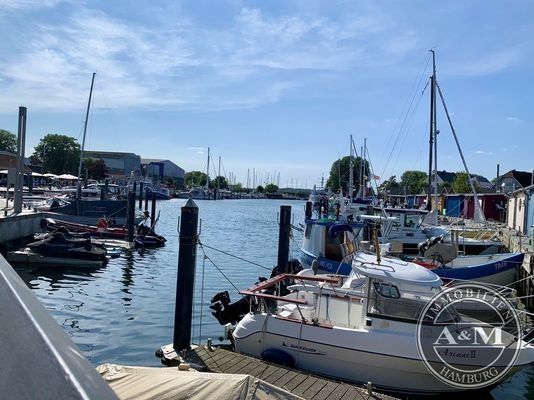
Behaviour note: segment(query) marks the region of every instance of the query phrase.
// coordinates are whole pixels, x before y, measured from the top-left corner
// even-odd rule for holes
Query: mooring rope
[[[239,290],[233,283],[226,275],[205,253],[203,247],[206,245],[203,245],[199,240],[199,244],[202,251],[204,255],[204,259],[206,259],[210,261],[211,263],[228,282],[229,283],[233,286],[236,291],[239,292]]]
[[[235,258],[240,260],[251,264],[270,271],[273,268],[266,267],[264,266],[249,260],[247,260],[243,258],[227,252],[210,246],[203,243],[199,240],[198,243],[201,247],[205,247],[221,253]]]

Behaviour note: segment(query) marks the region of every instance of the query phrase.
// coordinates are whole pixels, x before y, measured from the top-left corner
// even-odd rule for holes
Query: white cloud
[[[507,122],[508,121],[517,122],[522,122],[524,121],[520,119],[520,118],[512,116],[510,116],[506,117]]]
[[[484,150],[477,150],[473,152],[478,155],[486,155],[490,156],[494,154],[493,152]]]
[[[52,8],[59,4],[68,0],[0,0],[0,15],[15,12],[28,11],[32,11],[39,8]]]
[[[207,150],[205,148],[201,147],[188,147],[187,150],[196,154],[202,155],[203,153],[204,155]]]

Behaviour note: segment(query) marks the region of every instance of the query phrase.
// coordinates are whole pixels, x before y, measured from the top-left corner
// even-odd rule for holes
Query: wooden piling
[[[127,212],[128,210],[127,217],[128,239],[129,244],[133,242],[134,234],[135,204],[135,192],[130,192],[128,193]]]
[[[156,193],[154,192],[152,192],[151,209],[151,216],[150,214],[151,220],[151,227],[154,228],[156,220]]]
[[[279,237],[278,250],[278,257],[277,261],[278,273],[285,273],[287,269],[289,250],[289,240],[291,229],[291,206],[282,205],[280,208]]]
[[[138,207],[140,211],[142,208],[143,202],[144,186],[144,182],[140,182],[139,191],[139,205]]]
[[[177,352],[183,350],[190,349],[193,299],[196,262],[197,240],[198,214],[198,207],[192,199],[189,199],[181,210],[179,237],[179,246],[178,269],[176,291],[175,318],[174,323],[173,349]]]

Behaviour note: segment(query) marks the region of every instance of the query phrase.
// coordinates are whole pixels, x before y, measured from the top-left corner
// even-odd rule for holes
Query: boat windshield
[[[427,304],[433,293],[411,292],[401,292],[397,286],[383,281],[374,281],[370,288],[368,307],[368,314],[389,318],[417,321],[419,319],[421,312]],[[440,322],[444,322],[457,321],[459,317],[452,306],[448,311],[441,312]]]

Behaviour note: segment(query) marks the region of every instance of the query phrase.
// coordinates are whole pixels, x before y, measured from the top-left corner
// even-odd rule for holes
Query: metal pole
[[[26,107],[19,107],[18,129],[17,148],[17,157],[16,172],[14,194],[14,212],[19,214],[22,210],[23,187],[24,167],[24,162],[26,126],[27,111]],[[9,190],[8,186],[7,190]],[[7,206],[7,199],[6,204]]]
[[[93,73],[92,78],[89,97],[86,112],[86,118],[85,118],[83,135],[79,166],[78,170],[77,191],[77,198],[80,199],[81,197],[81,171],[84,154],[84,150],[86,134],[88,119],[93,89],[96,73]]]
[[[286,272],[287,268],[289,252],[289,240],[291,229],[291,206],[286,206],[282,205],[280,208],[279,238],[278,249],[278,256],[277,265],[279,274]]]
[[[176,352],[190,348],[194,284],[196,264],[197,236],[198,218],[198,207],[192,199],[189,199],[181,210],[179,238],[179,246],[178,269],[176,291],[175,318],[174,325],[173,347]]]

